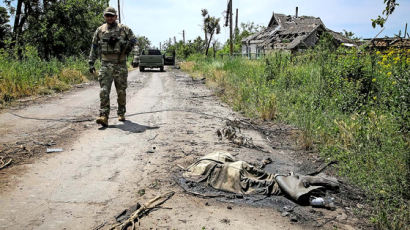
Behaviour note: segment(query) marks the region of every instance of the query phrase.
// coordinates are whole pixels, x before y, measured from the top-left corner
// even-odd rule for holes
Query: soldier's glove
[[[94,64],[91,60],[89,63],[89,71],[91,74],[95,73],[96,69],[95,70]]]
[[[89,70],[92,75],[94,72],[95,74],[96,70],[94,66],[90,66]]]

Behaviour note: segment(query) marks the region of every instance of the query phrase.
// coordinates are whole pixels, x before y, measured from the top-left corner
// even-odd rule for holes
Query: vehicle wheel
[[[145,70],[145,68],[143,67],[139,67],[140,72],[144,72]]]
[[[164,71],[164,67],[160,67],[160,72],[163,72]]]

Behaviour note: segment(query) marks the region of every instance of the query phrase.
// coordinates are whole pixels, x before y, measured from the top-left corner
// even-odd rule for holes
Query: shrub
[[[49,61],[44,61],[39,58],[36,51],[33,47],[28,46],[25,49],[22,60],[18,60],[11,54],[3,50],[0,50],[0,104],[6,103],[16,99],[31,95],[52,93],[54,91],[60,92],[69,89],[71,85],[85,82],[92,77],[88,72],[88,66],[86,60],[83,58],[78,58],[70,57],[60,61],[56,59],[52,59]]]
[[[189,63],[182,65],[183,69],[196,75],[205,76],[209,85],[216,85],[221,88],[221,97],[235,108],[252,117],[260,117],[264,119],[276,119],[296,125],[302,129],[304,143],[300,144],[304,149],[317,148],[324,159],[339,160],[338,168],[340,175],[350,178],[350,182],[359,186],[369,194],[368,200],[374,207],[371,219],[379,229],[403,229],[409,222],[410,213],[408,208],[410,194],[409,181],[410,175],[409,132],[410,68],[410,51],[393,49],[383,53],[344,48],[334,49],[332,45],[323,40],[317,48],[296,55],[280,52],[273,53],[264,59],[252,61],[240,58],[228,59],[206,59],[199,56],[193,57]]]

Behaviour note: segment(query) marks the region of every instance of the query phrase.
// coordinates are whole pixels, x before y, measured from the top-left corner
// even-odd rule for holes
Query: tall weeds
[[[377,53],[341,48],[335,51],[326,47],[323,40],[318,48],[296,55],[278,52],[260,60],[232,59],[220,60],[208,59],[198,56],[191,57],[182,67],[186,71],[206,77],[208,84],[219,86],[222,98],[234,107],[252,117],[260,117],[264,119],[276,119],[296,125],[303,130],[304,148],[317,148],[325,159],[338,160],[340,174],[349,178],[351,182],[361,187],[368,195],[368,202],[373,205],[371,221],[380,229],[405,229],[409,224],[410,170],[409,136],[410,78],[410,50],[393,50],[383,53]]]
[[[0,105],[23,97],[40,94],[46,94],[63,91],[69,89],[71,85],[85,82],[92,76],[87,73],[88,69],[88,65],[84,58],[78,58],[70,57],[63,60],[52,59],[48,61],[41,60],[33,47],[26,47],[22,60],[17,60],[14,55],[0,49]]]

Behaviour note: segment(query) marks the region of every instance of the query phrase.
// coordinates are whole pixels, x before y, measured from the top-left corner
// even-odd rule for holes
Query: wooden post
[[[238,25],[238,7],[236,10],[236,14],[235,29],[235,38],[237,36],[239,32]]]
[[[120,4],[120,0],[118,0],[118,13],[119,19],[119,23],[121,23],[121,17]]]
[[[407,33],[407,28],[408,24],[406,23],[404,35],[404,37],[405,39],[408,34]]]
[[[216,58],[216,42],[213,42],[213,56],[215,60]]]
[[[228,15],[229,13],[230,30],[230,54],[232,57],[233,53],[233,24],[232,26],[233,22],[233,18],[232,5],[232,0],[230,0],[229,3],[229,10]]]

